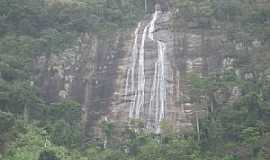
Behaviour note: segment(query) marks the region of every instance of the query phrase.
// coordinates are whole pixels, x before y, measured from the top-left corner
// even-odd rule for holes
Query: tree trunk
[[[148,1],[149,0],[145,0],[145,13],[149,12],[148,11],[148,3],[147,5]]]
[[[200,142],[200,128],[199,121],[198,112],[196,111],[195,113],[196,121],[197,135],[197,141],[199,145]]]
[[[86,128],[87,124],[88,114],[87,110],[89,102],[90,87],[90,83],[88,79],[86,82],[86,84],[84,98],[84,102],[81,108],[81,146],[83,147],[85,142],[84,142],[86,138]]]
[[[23,115],[24,123],[26,123],[26,125],[29,119],[29,115],[28,111],[29,113],[28,108],[26,104],[24,106],[24,111]]]

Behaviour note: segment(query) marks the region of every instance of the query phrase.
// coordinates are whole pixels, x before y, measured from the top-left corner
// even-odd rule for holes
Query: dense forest
[[[117,31],[134,29],[139,20],[153,13],[155,0],[0,0],[0,160],[144,160],[261,160],[270,160],[270,27],[270,4],[266,1],[242,0],[167,0],[167,8],[174,14],[171,23],[171,29],[175,31],[179,29],[181,19],[192,20],[196,19],[202,32],[216,27],[222,30],[226,36],[225,44],[241,43],[244,50],[239,51],[229,48],[227,57],[234,58],[233,67],[222,72],[207,74],[200,76],[195,74],[185,77],[191,84],[191,89],[194,94],[194,103],[198,94],[203,95],[208,99],[207,105],[208,113],[204,118],[200,118],[194,126],[193,133],[185,135],[172,132],[166,123],[162,124],[164,132],[158,135],[148,133],[140,127],[140,121],[136,122],[137,129],[127,128],[119,135],[113,134],[115,129],[113,124],[106,122],[102,123],[100,127],[106,136],[106,144],[101,140],[89,140],[87,144],[82,142],[81,124],[81,105],[77,102],[68,100],[50,103],[40,94],[40,90],[33,76],[36,72],[34,60],[41,56],[61,55],[65,49],[77,43],[77,40],[82,33],[93,33],[100,37],[105,37]],[[225,102],[219,103],[218,96],[221,92],[233,86],[238,86],[241,93],[237,99],[231,103]],[[257,46],[256,50],[250,48],[255,42]],[[242,70],[239,74],[236,70]]]

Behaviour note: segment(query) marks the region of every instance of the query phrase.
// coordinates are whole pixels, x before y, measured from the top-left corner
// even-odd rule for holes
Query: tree
[[[59,157],[58,159],[54,152],[50,151],[43,151],[40,155],[38,160],[59,160]]]

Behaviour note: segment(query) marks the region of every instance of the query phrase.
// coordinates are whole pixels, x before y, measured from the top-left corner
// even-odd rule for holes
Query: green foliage
[[[72,149],[78,148],[81,142],[80,121],[81,113],[79,104],[72,101],[67,101],[51,104],[45,104],[39,94],[34,78],[33,62],[37,56],[44,56],[48,59],[52,55],[61,53],[75,43],[80,34],[90,32],[100,36],[107,35],[119,29],[124,29],[130,26],[133,27],[139,18],[144,15],[144,0],[102,0],[30,0],[0,0],[0,121],[0,133],[1,137],[0,146],[0,152],[6,151],[4,155],[4,159],[15,160],[19,159],[21,160],[25,159],[29,160],[46,159],[43,157],[56,157],[60,159],[78,159],[82,156],[77,152],[73,152],[71,156],[67,153],[71,151],[66,148]],[[111,159],[119,154],[113,151],[109,152],[102,159]],[[104,129],[107,136],[111,135],[112,126],[105,124]],[[19,121],[15,126],[15,120]],[[20,120],[22,116],[25,120]]]
[[[4,81],[0,81],[0,91],[1,95],[0,102],[1,100],[0,109],[3,111],[7,112],[11,112],[15,114],[22,114],[23,112],[25,107],[33,109],[38,105],[41,101],[39,97],[37,97],[35,88],[33,88],[30,84],[30,82],[15,82],[11,84],[8,84],[10,83]]]
[[[56,144],[58,145],[62,145],[67,147],[72,148],[80,145],[80,134],[81,136],[80,127],[80,106],[78,103],[71,101],[63,101],[65,102],[53,104],[45,108],[45,115],[44,120],[40,125],[45,128],[51,137],[51,141]]]
[[[232,156],[227,156],[222,159],[224,160],[238,160],[238,159]]]
[[[102,129],[105,135],[105,136],[110,137],[112,136],[114,127],[113,124],[113,123],[108,122],[104,121],[103,123],[102,121]]]
[[[31,61],[32,46],[33,40],[32,38],[27,36],[22,36],[8,35],[0,39],[0,66],[1,78],[7,81],[22,80],[26,80],[30,75],[32,60]]]
[[[50,135],[44,130],[36,127],[37,126],[31,125],[25,125],[18,121],[16,126],[13,131],[13,135],[16,140],[10,143],[7,152],[3,157],[4,160],[37,160],[42,157],[46,155],[49,156],[48,153],[60,159],[71,160],[83,158],[83,156],[80,156],[78,152],[74,150],[69,150],[61,146],[57,146],[52,143]]]
[[[47,106],[46,111],[47,112],[46,115],[47,119],[52,121],[59,120],[63,120],[71,124],[75,124],[79,123],[80,119],[80,104],[74,101],[62,101],[64,102],[54,103],[49,106]]]
[[[42,130],[36,128],[31,126],[27,126],[26,128],[22,126],[18,126],[16,127],[18,134],[15,138],[16,138],[16,141],[11,144],[9,144],[9,150],[7,154],[4,158],[12,160],[22,159],[23,160],[32,160],[37,159],[37,158],[39,155],[39,153],[45,145],[45,139],[42,135]]]
[[[212,11],[210,19],[220,26],[225,32],[227,37],[227,43],[234,48],[238,44],[243,45],[243,49],[237,50],[233,49],[226,55],[235,60],[233,64],[234,69],[227,70],[219,73],[211,73],[201,76],[191,74],[186,77],[190,82],[191,88],[192,102],[207,109],[209,114],[204,118],[200,119],[200,148],[209,159],[227,159],[231,160],[246,159],[258,160],[263,159],[269,155],[269,146],[262,145],[260,141],[267,141],[267,136],[270,132],[269,127],[269,98],[270,94],[269,89],[270,84],[269,81],[269,33],[268,28],[269,24],[269,7],[256,5],[258,2],[246,0],[230,0],[226,1],[220,0],[212,0],[207,5]],[[194,13],[191,8],[196,6],[193,0],[179,1],[176,7],[185,12]],[[230,97],[232,88],[238,87],[241,94],[235,97]],[[194,15],[191,19],[186,18],[185,21],[194,21]],[[201,12],[197,12],[200,17],[205,15]],[[180,18],[185,18],[185,14],[181,14]],[[180,19],[176,15],[176,20]],[[257,45],[252,44],[257,41]]]
[[[241,137],[245,142],[250,143],[255,143],[258,139],[260,135],[260,134],[257,128],[253,127],[249,127],[247,128],[243,130],[242,129],[241,136]]]
[[[2,134],[5,133],[9,131],[14,125],[14,119],[13,115],[8,113],[2,112],[0,112],[0,135],[4,135]]]
[[[38,160],[59,160],[55,154],[54,152],[50,151],[45,151],[41,153]]]
[[[0,159],[7,160],[45,160],[49,159],[56,160],[139,160],[215,160],[219,159],[226,160],[264,160],[269,159],[270,147],[270,84],[269,77],[270,71],[269,64],[270,58],[269,53],[270,27],[269,23],[270,12],[268,7],[259,8],[253,1],[247,0],[169,0],[176,12],[174,22],[183,18],[188,22],[197,22],[200,29],[210,29],[216,24],[227,37],[226,42],[232,45],[243,44],[244,50],[238,51],[234,49],[230,50],[227,56],[233,57],[235,61],[234,67],[240,70],[240,75],[233,69],[218,73],[211,73],[202,77],[192,74],[187,77],[191,85],[192,101],[199,105],[203,102],[197,97],[204,97],[206,102],[202,105],[208,108],[208,115],[200,121],[200,134],[201,140],[198,145],[192,136],[180,137],[174,133],[172,127],[165,121],[161,124],[162,135],[144,134],[144,122],[137,120],[133,120],[125,131],[119,135],[114,134],[118,131],[112,122],[104,122],[101,127],[108,141],[114,144],[104,148],[94,144],[87,146],[84,150],[80,150],[81,135],[80,130],[80,119],[81,115],[80,106],[77,102],[66,101],[49,104],[45,104],[37,91],[33,75],[33,59],[42,55],[48,58],[53,54],[59,54],[76,42],[76,40],[81,33],[89,32],[106,37],[118,29],[125,29],[133,25],[144,16],[144,0],[0,0],[0,154]],[[219,100],[222,95],[226,95],[235,85],[242,91],[236,101],[230,102],[226,96],[223,101]],[[255,40],[259,42],[257,49],[252,45]],[[21,120],[23,116],[29,119]],[[148,5],[154,2],[149,0]],[[245,75],[249,75],[247,79]]]
[[[191,159],[192,160],[199,160],[200,158],[199,152],[197,147],[196,149],[196,145],[194,145],[191,139],[177,139],[173,138],[166,143],[160,144],[156,142],[158,141],[151,141],[145,145],[140,148],[140,151],[136,159],[140,160],[157,159],[163,160],[170,159],[179,160],[184,159],[182,160],[187,160]]]
[[[5,143],[9,140],[9,134],[11,130],[12,130],[15,125],[15,118],[12,114],[3,112],[0,111],[0,148],[3,144],[4,147]],[[0,157],[1,159],[1,154]]]

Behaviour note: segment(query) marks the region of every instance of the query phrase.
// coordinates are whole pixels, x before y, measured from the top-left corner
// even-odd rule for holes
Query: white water
[[[141,26],[141,23],[139,23],[134,33],[135,37],[133,46],[131,54],[132,60],[132,64],[130,68],[128,69],[126,83],[125,91],[126,101],[128,95],[130,91],[132,93],[130,94],[135,94],[135,89],[134,91],[135,85],[135,72],[137,59],[138,49],[138,40],[139,30]],[[136,95],[132,100],[130,107],[129,116],[129,118],[133,118],[134,114],[134,110]],[[129,79],[131,75],[131,88],[129,88]]]
[[[129,87],[128,89],[129,85],[129,80],[131,72],[131,71],[130,67],[127,72],[127,75],[125,89],[125,100],[128,101],[128,96],[129,92],[128,94],[129,91]]]
[[[150,25],[148,33],[148,38],[149,38],[153,41],[154,41],[154,37],[155,25],[158,15],[159,11],[156,10],[154,14],[153,13],[153,17],[149,25]]]
[[[156,10],[149,24],[145,25],[143,32],[139,51],[138,49],[138,40],[139,30],[142,24],[139,24],[135,31],[135,38],[132,53],[132,65],[129,69],[127,73],[126,85],[125,89],[126,95],[130,92],[134,95],[133,101],[130,106],[129,118],[133,118],[138,119],[140,118],[140,114],[142,110],[145,105],[145,68],[144,63],[145,46],[146,38],[148,38],[153,42],[157,44],[158,51],[157,54],[157,59],[155,63],[155,70],[153,76],[153,80],[151,88],[150,98],[150,102],[146,119],[152,121],[147,124],[148,128],[154,129],[158,134],[160,131],[160,123],[165,117],[166,95],[166,82],[165,78],[166,74],[165,63],[166,59],[165,58],[166,44],[159,40],[154,39],[155,26],[158,16],[161,12],[158,10]],[[136,89],[135,87],[135,74],[139,75],[138,76],[138,84]],[[138,58],[138,67],[136,71],[136,64]],[[131,87],[128,82],[131,81]],[[131,75],[131,80],[129,78]],[[139,56],[136,55],[139,54]]]
[[[155,63],[155,69],[153,77],[153,81],[151,89],[150,101],[148,113],[150,117],[155,113],[155,119],[154,126],[151,128],[155,127],[154,128],[157,134],[160,132],[160,123],[165,117],[166,94],[166,90],[165,69],[165,58],[166,44],[163,42],[159,40],[155,40],[153,32],[155,31],[155,25],[157,18],[160,13],[160,11],[156,10],[150,23],[149,33],[148,36],[152,41],[157,42],[158,48],[158,57],[156,62]],[[151,127],[151,124],[147,126]]]
[[[159,117],[158,121],[159,125],[160,123],[165,117],[165,113],[166,97],[166,88],[165,71],[165,59],[164,55],[166,50],[166,44],[160,41],[158,41],[158,46],[159,58],[158,63],[159,61],[159,67],[158,71],[160,76],[159,79],[159,96],[160,94],[159,103],[160,107],[159,112]],[[159,126],[157,131],[158,133],[160,132],[160,128]]]
[[[145,47],[144,49],[146,37],[147,31],[149,27],[149,25],[147,25],[144,29],[142,37],[140,50],[139,53],[139,58],[138,75],[138,83],[136,104],[135,113],[135,118],[138,119],[140,118],[140,114],[141,108],[142,107],[144,106],[144,102],[145,84],[145,80],[144,63],[144,57]]]
[[[165,71],[165,59],[164,55],[166,50],[166,44],[160,41],[158,41],[159,61],[159,67],[158,71],[160,75],[159,79],[160,83],[159,82],[160,94],[160,109],[159,122],[160,122],[164,119],[165,115],[165,110],[166,94],[166,88]]]

